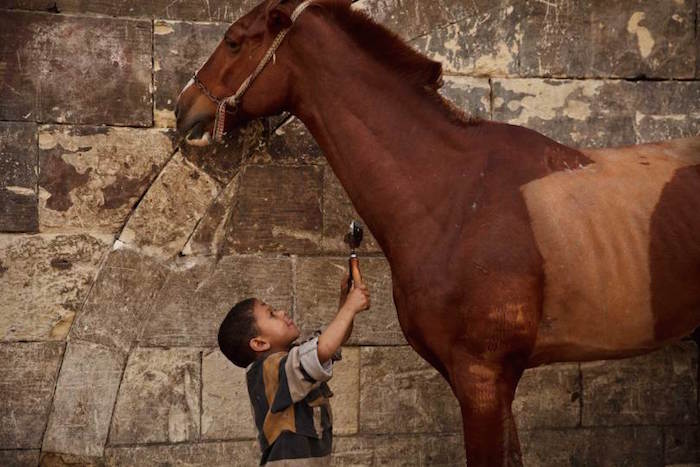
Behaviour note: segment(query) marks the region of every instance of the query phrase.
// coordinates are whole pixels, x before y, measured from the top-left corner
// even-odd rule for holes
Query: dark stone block
[[[29,123],[0,122],[0,231],[13,232],[38,232],[38,225],[37,166],[37,146],[36,125]]]
[[[672,464],[700,464],[700,426],[684,426],[664,427],[665,451],[665,462],[667,465]]]
[[[698,352],[694,342],[685,342],[670,346],[650,354],[624,360],[586,363],[582,364],[583,398],[582,423],[587,426],[649,425],[661,424],[666,425],[697,424],[698,420],[697,398]]]
[[[700,82],[650,81],[631,82],[623,81],[582,80],[493,79],[493,119],[521,125],[538,131],[562,143],[580,147],[599,147],[623,145],[659,139],[669,136],[690,136],[700,120],[697,105],[700,100]],[[656,128],[649,124],[649,120],[665,120],[667,127]]]
[[[321,199],[323,168],[316,166],[296,167],[265,167],[251,166],[241,176],[237,202],[227,233],[227,252],[254,252],[259,251],[297,253],[310,253],[318,250],[321,237],[322,224]]]
[[[615,77],[692,78],[694,71],[694,2],[664,2],[583,0],[574,2],[516,2],[516,6],[523,18],[522,43],[519,56],[521,76],[587,77]]]
[[[2,376],[0,382],[0,421],[0,449],[40,448],[49,413],[59,367],[64,351],[65,344],[57,342],[46,342],[42,343],[22,343],[0,344],[0,372]],[[2,462],[0,457],[0,465],[13,465]]]
[[[0,465],[15,467],[35,467],[39,464],[40,450],[0,450]]]
[[[4,86],[0,88],[0,119],[29,120],[43,122],[112,124],[140,126],[150,126],[152,122],[152,108],[150,92],[151,76],[151,21],[107,18],[60,16],[40,13],[10,12],[0,14],[0,62],[4,64],[2,75]]]
[[[523,456],[523,464],[544,467],[557,467],[565,465],[573,466],[656,467],[663,465],[663,437],[660,427],[617,427],[613,428],[573,429],[521,431],[519,434]]]
[[[159,18],[176,20],[215,21],[231,22],[246,13],[258,4],[260,0],[241,0],[233,2],[225,0],[157,0],[149,1],[127,0],[116,1],[110,0],[0,0],[0,8],[20,9],[72,13],[89,13],[110,16]]]
[[[155,122],[157,126],[166,127],[175,127],[174,108],[177,98],[184,87],[211,54],[222,38],[229,25],[225,24],[202,24],[157,20],[154,26],[154,80]]]

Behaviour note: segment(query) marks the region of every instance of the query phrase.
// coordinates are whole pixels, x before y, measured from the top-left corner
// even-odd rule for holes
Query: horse
[[[230,26],[210,57],[183,89],[176,103],[177,130],[192,144],[209,144],[253,119],[289,112],[305,123],[358,211],[376,238],[391,267],[393,296],[401,328],[409,344],[447,380],[461,407],[466,456],[471,466],[522,465],[521,452],[511,406],[523,370],[550,363],[624,358],[645,353],[688,335],[700,324],[700,136],[621,148],[583,149],[568,147],[524,127],[467,118],[439,96],[442,65],[425,57],[344,0],[265,0]]]

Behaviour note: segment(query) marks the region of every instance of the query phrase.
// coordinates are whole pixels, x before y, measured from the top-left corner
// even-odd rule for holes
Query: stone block
[[[360,432],[368,434],[393,433],[415,433],[460,432],[462,425],[459,405],[448,384],[436,370],[423,360],[409,347],[363,347],[361,351],[360,388]]]
[[[0,306],[0,340],[6,341],[41,340],[64,340],[77,313],[82,307],[102,259],[112,241],[112,236],[95,236],[87,234],[73,235],[59,235],[44,234],[32,236],[0,235],[0,288],[2,295]]]
[[[280,122],[278,127],[273,120],[269,122],[272,126],[264,147],[252,154],[250,162],[256,164],[266,164],[270,163],[295,165],[304,164],[317,164],[325,162],[324,154],[311,134],[302,121],[292,115],[288,120]]]
[[[17,449],[40,448],[43,434],[47,422],[59,367],[64,350],[64,344],[58,342],[0,344],[0,372],[3,376],[0,380],[0,440],[0,449]],[[9,465],[1,462],[0,465]]]
[[[674,136],[691,136],[696,125],[698,110],[696,103],[700,101],[700,85],[696,82],[678,82],[578,80],[501,79],[493,81],[493,119],[524,126],[540,132],[562,143],[580,147],[597,147],[622,145]],[[646,134],[643,120],[645,115],[652,115],[658,118],[675,119],[679,122],[676,133]]]
[[[38,214],[37,207],[38,199],[36,191],[37,177],[37,150],[36,125],[29,123],[0,122],[0,231],[11,232],[38,232]]]
[[[188,163],[179,154],[174,156],[149,189],[129,219],[120,236],[121,241],[138,249],[148,255],[161,259],[169,259],[181,252],[197,224],[219,192],[220,188],[216,181],[200,170]]]
[[[235,197],[237,193],[239,184],[239,177],[235,177],[219,194],[218,196],[209,207],[201,220],[197,225],[189,240],[182,251],[182,255],[187,256],[216,256],[222,254],[224,246],[226,229],[233,209],[235,205]]]
[[[230,24],[201,23],[158,20],[154,22],[153,52],[154,56],[154,115],[156,127],[175,127],[174,106],[181,91],[195,73],[206,61],[221,40]]]
[[[164,166],[172,152],[172,143],[164,131],[126,128],[51,126],[43,126],[39,133],[39,156],[41,172],[39,181],[40,201],[39,205],[40,221],[42,231],[75,229],[119,233],[132,210]]]
[[[465,456],[462,433],[454,434],[400,435],[373,437],[364,436],[352,437],[335,437],[331,465],[339,467],[361,466],[423,466],[456,467],[465,465]]]
[[[200,425],[201,364],[201,351],[194,349],[183,348],[173,349],[143,349],[139,348],[132,351],[129,357],[115,407],[109,438],[109,445],[159,443],[176,443],[199,439]]]
[[[454,105],[458,109],[465,113],[466,117],[488,120],[491,115],[491,105],[490,98],[491,88],[488,79],[480,78],[474,78],[462,76],[444,76],[445,85],[441,88],[440,93]]]
[[[213,144],[203,147],[191,146],[184,143],[180,148],[185,159],[202,170],[223,185],[228,184],[239,172],[244,159],[249,159],[249,155],[259,147],[266,131],[264,120],[255,120],[227,135],[224,142],[220,144]]]
[[[527,370],[524,374],[518,385],[515,399],[512,406],[517,425],[519,430],[524,430],[548,427],[574,427],[579,425],[581,413],[581,399],[580,372],[578,364],[558,364]]]
[[[439,7],[432,3],[418,0],[398,1],[361,0],[357,6],[365,11],[376,20],[398,34],[419,51],[442,63],[445,70],[454,73],[476,76],[505,76],[517,73],[520,48],[522,37],[522,18],[518,10],[514,10],[512,0],[499,0],[495,1],[477,0],[466,2],[451,0],[440,3]]]
[[[348,269],[348,258],[299,258],[297,262],[296,275],[297,322],[303,333],[308,334],[325,327],[332,321],[339,308],[339,296],[340,284],[344,274]],[[348,342],[349,345],[405,345],[406,342],[401,331],[393,301],[392,292],[391,272],[388,263],[384,258],[360,258],[360,267],[363,278],[372,295],[372,308],[358,315],[355,320],[353,332]]]
[[[0,465],[12,467],[35,467],[39,464],[40,450],[0,450]]]
[[[68,344],[59,376],[54,397],[52,409],[42,447],[43,451],[83,456],[102,457],[124,364],[125,357],[117,351],[95,344],[72,340]]]
[[[361,246],[357,251],[360,255],[364,253],[380,253],[381,249],[365,222],[361,218],[353,206],[346,192],[330,167],[326,166],[324,170],[323,191],[323,230],[322,247],[325,252],[349,254],[349,246],[343,241],[349,229],[350,222],[355,219],[364,226],[364,236]]]
[[[663,437],[660,429],[656,427],[617,427],[611,428],[537,430],[521,431],[519,435],[523,457],[523,464],[544,467],[558,467],[563,465],[580,466],[604,466],[655,467],[663,465]]]
[[[343,347],[342,352],[342,360],[334,364],[332,379],[328,383],[335,396],[330,399],[333,415],[333,435],[346,435],[357,434],[359,427],[359,403],[360,381],[360,347]]]
[[[40,460],[39,467],[104,467],[104,459],[101,457],[95,457],[80,455],[57,453],[42,451]]]
[[[106,465],[110,467],[135,466],[144,467],[160,467],[164,465],[186,465],[190,467],[226,467],[230,466],[243,467],[258,467],[261,455],[260,450],[256,441],[235,441],[233,442],[212,442],[192,444],[162,445],[106,448]]]
[[[123,248],[119,248],[110,252],[102,268],[91,293],[71,332],[71,337],[101,344],[127,353],[148,316],[148,312],[167,275],[166,268],[136,252]]]
[[[696,106],[696,111],[690,110],[688,114],[651,115],[647,115],[637,112],[635,116],[635,130],[637,143],[647,143],[677,138],[700,135],[700,106]]]
[[[293,167],[266,166],[250,166],[242,173],[236,204],[227,233],[226,253],[280,252],[298,254],[308,254],[318,250],[322,231],[321,195],[323,174],[322,168],[315,166]]]
[[[201,438],[205,440],[228,439],[256,439],[257,432],[251,409],[251,404],[247,388],[246,375],[245,370],[235,366],[218,350],[203,354],[202,369],[202,405]]]
[[[151,21],[108,18],[62,16],[29,12],[7,11],[0,18],[0,63],[3,63],[2,74],[5,86],[0,89],[0,119],[66,123],[148,126],[152,125],[152,105],[150,92],[152,60]]]
[[[589,77],[609,77],[692,78],[694,71],[694,48],[695,43],[693,2],[603,2],[595,0],[585,0],[574,2],[560,2],[547,4],[540,2],[511,2],[522,19],[522,45],[518,56],[521,76]]]
[[[700,464],[700,426],[682,426],[664,427],[664,448],[665,456],[664,461],[667,465],[676,464]]]
[[[231,307],[240,301],[250,297],[258,297],[275,306],[288,310],[292,310],[292,266],[289,258],[249,257],[225,257],[217,263],[213,260],[199,259],[186,259],[177,271],[171,273],[155,301],[139,337],[139,343],[146,345],[217,347],[218,328]]]
[[[692,341],[670,346],[650,354],[638,357],[616,361],[586,363],[582,364],[583,397],[582,422],[584,426],[653,425],[659,424],[670,425],[698,424],[697,391],[698,363],[696,346]]]
[[[126,0],[118,2],[106,0],[0,0],[0,8],[53,11],[66,13],[97,14],[109,16],[158,18],[175,20],[214,21],[232,22],[260,3],[256,0],[243,0],[233,3],[222,0],[209,0],[209,3],[203,3],[198,0],[185,0],[174,2],[170,0],[157,0],[146,2],[142,2],[135,0]]]

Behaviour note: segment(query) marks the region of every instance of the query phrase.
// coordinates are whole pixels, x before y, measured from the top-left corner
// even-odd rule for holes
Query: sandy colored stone
[[[11,232],[38,232],[38,214],[37,207],[38,199],[36,191],[37,173],[36,124],[30,123],[5,122],[0,122],[0,231]]]
[[[71,337],[101,344],[124,352],[128,352],[138,333],[149,318],[149,309],[167,277],[167,269],[149,258],[139,253],[117,245],[117,248],[111,251],[102,268],[85,306],[79,315],[71,331]]]
[[[562,143],[580,147],[595,147],[633,144],[637,142],[661,139],[670,136],[691,136],[697,123],[700,98],[700,84],[696,82],[640,82],[588,80],[495,79],[493,83],[493,119],[519,125],[541,132]],[[665,119],[679,130],[672,133],[668,130],[657,133],[653,128],[639,126],[647,115]]]
[[[465,465],[465,454],[463,446],[463,437],[461,433],[451,434],[392,435],[373,437],[366,436],[348,437],[335,437],[331,465],[338,467],[365,466],[394,466],[398,467],[419,466],[456,467]]]
[[[333,376],[328,384],[335,395],[330,399],[333,415],[333,435],[350,435],[358,433],[359,426],[359,403],[360,381],[360,347],[343,347],[342,352],[342,360],[334,363]]]
[[[200,423],[200,410],[201,372],[200,365],[201,351],[194,349],[183,348],[173,349],[145,349],[137,348],[130,353],[114,411],[109,439],[109,445],[127,444],[168,443],[191,441],[199,439]]]
[[[308,254],[318,250],[322,231],[321,193],[323,172],[321,168],[316,166],[292,167],[266,166],[250,166],[241,175],[236,205],[228,229],[225,253],[280,252],[298,254]]]
[[[348,268],[348,258],[315,258],[301,258],[297,259],[296,276],[297,322],[304,333],[309,334],[328,325],[333,319],[339,308],[339,298],[340,282]],[[374,257],[360,257],[360,267],[364,282],[372,293],[371,309],[358,315],[355,320],[353,332],[348,342],[349,345],[404,345],[406,342],[401,331],[393,301],[391,275],[390,268],[386,259]]]
[[[39,462],[40,450],[0,450],[0,465],[16,467],[36,467]]]
[[[354,220],[358,221],[363,227],[363,239],[357,254],[372,253],[380,253],[381,249],[368,227],[356,211],[342,185],[330,167],[326,165],[324,169],[323,192],[323,230],[322,245],[324,252],[340,254],[349,254],[349,248],[344,239],[349,230],[350,223]]]
[[[171,160],[152,185],[129,219],[120,237],[121,241],[138,249],[150,256],[162,259],[171,258],[181,252],[197,224],[219,192],[219,186],[212,178],[183,160],[179,153]]]
[[[225,257],[216,263],[214,259],[186,258],[169,277],[155,300],[139,336],[139,343],[145,345],[217,347],[218,328],[231,307],[240,301],[252,297],[258,297],[273,305],[292,312],[292,266],[289,258],[247,257]]]
[[[87,234],[65,235],[42,234],[33,236],[19,235],[0,235],[0,289],[2,293],[0,304],[0,340],[7,341],[36,340],[64,340],[76,315],[82,307],[103,257],[112,241],[111,236],[95,236]]]
[[[0,15],[0,62],[3,66],[0,72],[5,85],[0,90],[0,119],[66,123],[150,126],[152,122],[152,104],[150,92],[152,60],[151,43],[152,26],[150,21],[111,18],[83,17],[12,11]]]
[[[581,393],[579,364],[556,364],[532,369],[526,370],[518,385],[516,396],[512,405],[512,410],[519,430],[558,427],[574,427],[579,425],[581,414]]]
[[[361,348],[360,389],[360,432],[369,434],[457,432],[461,430],[461,412],[457,400],[452,393],[448,384],[436,370],[423,360],[408,346],[401,347],[365,347]]]
[[[52,408],[42,446],[43,451],[95,457],[102,457],[113,409],[121,377],[125,358],[122,354],[100,345],[77,341],[70,341],[67,347],[57,384]]]
[[[520,431],[519,436],[523,457],[523,464],[544,467],[557,467],[565,465],[578,466],[600,466],[657,467],[663,464],[663,438],[661,430],[657,427],[617,427],[613,428],[569,429]]]
[[[581,365],[582,372],[583,392],[582,422],[584,426],[647,425],[661,424],[675,425],[698,424],[697,392],[698,388],[698,347],[692,342],[683,342],[643,356],[616,361],[585,363]]]
[[[112,467],[132,466],[145,467],[161,467],[165,465],[186,465],[190,467],[257,467],[261,456],[257,441],[233,441],[231,442],[212,442],[192,444],[162,445],[131,447],[116,447],[106,449],[106,465]]]
[[[0,395],[0,449],[17,449],[40,448],[43,434],[47,422],[59,367],[64,351],[65,344],[57,342],[29,343],[4,343],[0,345]]]
[[[40,197],[39,212],[42,231],[74,229],[118,233],[138,201],[162,169],[172,152],[172,144],[167,133],[163,131],[125,128],[51,126],[42,126],[39,132],[39,156],[41,171],[39,183]]]
[[[217,349],[203,355],[202,370],[202,439],[256,439],[257,431],[252,414],[250,399],[248,393],[245,370],[234,365]]]

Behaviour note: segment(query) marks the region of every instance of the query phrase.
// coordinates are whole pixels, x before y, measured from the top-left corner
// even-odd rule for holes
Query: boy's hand
[[[347,296],[343,306],[349,308],[356,314],[369,309],[371,305],[370,293],[366,285],[362,283],[354,284]]]

